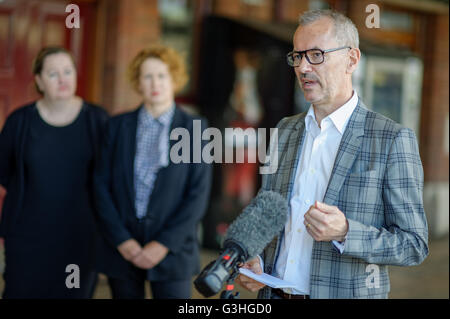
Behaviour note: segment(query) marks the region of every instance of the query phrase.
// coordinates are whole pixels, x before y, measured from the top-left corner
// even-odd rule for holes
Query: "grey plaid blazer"
[[[314,242],[312,254],[310,281],[310,298],[387,298],[390,290],[390,284],[387,265],[407,266],[420,264],[428,254],[428,228],[423,206],[423,171],[416,138],[414,132],[377,113],[369,111],[360,100],[350,118],[339,148],[324,199],[325,204],[337,206],[347,217],[349,225],[344,251],[341,255],[331,242]],[[278,123],[278,169],[274,174],[263,175],[261,190],[272,190],[278,192],[290,200],[305,131],[304,119],[307,113],[303,113],[283,119]],[[263,250],[264,271],[269,274],[273,272],[282,233]],[[258,294],[258,298],[271,298],[271,288],[266,286]]]

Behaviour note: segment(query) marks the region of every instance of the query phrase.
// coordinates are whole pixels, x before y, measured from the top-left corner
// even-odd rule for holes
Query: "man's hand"
[[[309,234],[317,241],[328,241],[335,240],[341,242],[344,240],[348,230],[348,223],[344,214],[335,206],[330,206],[320,202],[316,201],[314,206],[311,206],[307,213],[304,216],[304,223]]]
[[[252,292],[255,292],[259,290],[265,286],[265,285],[253,279],[241,274],[239,274],[235,281],[243,287],[248,290]],[[250,270],[256,274],[262,274],[263,271],[262,271],[258,256],[244,263],[242,267]]]
[[[134,239],[129,239],[118,245],[118,247],[117,248],[125,260],[130,261],[135,257],[141,253],[142,249],[141,245]]]
[[[169,250],[167,247],[156,241],[152,241],[145,245],[140,254],[139,254],[132,259],[133,264],[137,267],[144,269],[151,269],[162,261],[166,256]]]

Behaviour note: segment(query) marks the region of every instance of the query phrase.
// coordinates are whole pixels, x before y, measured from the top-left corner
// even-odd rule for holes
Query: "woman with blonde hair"
[[[211,181],[211,167],[204,163],[192,163],[193,155],[190,147],[190,163],[176,163],[170,160],[170,148],[176,142],[168,138],[173,129],[184,128],[193,136],[193,120],[202,120],[202,127],[206,126],[205,120],[188,114],[177,106],[174,99],[176,93],[182,89],[187,80],[185,66],[179,54],[172,49],[161,45],[154,45],[139,52],[129,65],[129,79],[134,88],[142,96],[142,102],[136,110],[113,117],[108,123],[95,176],[96,199],[101,230],[105,241],[99,257],[99,271],[107,274],[113,298],[145,298],[145,281],[150,281],[153,298],[191,298],[191,277],[199,271],[199,250],[197,236],[197,227],[207,207]]]

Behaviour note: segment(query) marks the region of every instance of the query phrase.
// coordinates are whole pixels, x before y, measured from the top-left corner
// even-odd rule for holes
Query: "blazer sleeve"
[[[10,116],[7,120],[0,134],[0,185],[7,189],[11,175],[11,172],[13,168],[14,144],[14,126]]]
[[[186,192],[179,206],[179,210],[170,218],[162,231],[154,238],[174,253],[179,252],[185,243],[185,238],[191,234],[190,230],[195,229],[195,225],[200,221],[204,214],[208,205],[212,179],[212,165],[202,162],[189,164],[190,174],[186,188]],[[203,119],[202,124],[204,129],[207,125],[207,121]],[[205,143],[203,140],[203,147]]]
[[[94,184],[95,202],[97,214],[97,220],[100,231],[110,244],[116,247],[124,241],[133,238],[124,225],[121,219],[118,211],[113,201],[111,191],[111,182],[112,160],[114,144],[114,135],[110,119],[106,125],[101,143],[99,155],[94,170]]]
[[[420,264],[428,254],[428,229],[423,204],[423,170],[415,135],[412,130],[405,128],[398,132],[391,146],[381,190],[384,202],[384,211],[385,225],[380,229],[366,225],[354,220],[348,219],[349,226],[343,254],[362,259],[369,263],[405,266]]]

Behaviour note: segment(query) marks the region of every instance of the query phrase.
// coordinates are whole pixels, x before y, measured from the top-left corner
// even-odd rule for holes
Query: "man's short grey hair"
[[[353,48],[359,48],[359,37],[357,28],[354,24],[349,18],[342,14],[334,10],[327,9],[329,10],[315,10],[307,11],[300,15],[299,20],[299,25],[304,26],[314,22],[324,17],[327,17],[333,20],[334,26],[334,34],[339,46],[349,46]]]

